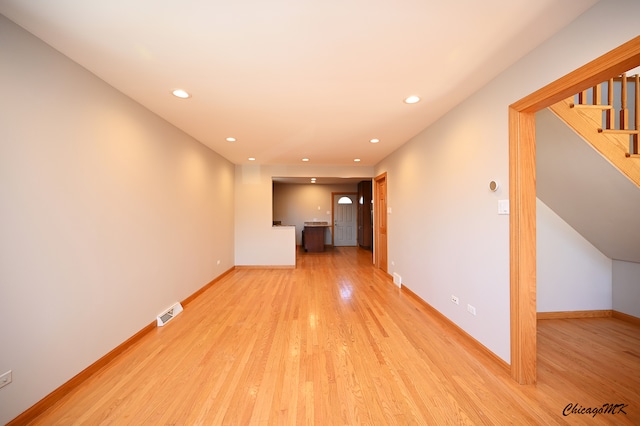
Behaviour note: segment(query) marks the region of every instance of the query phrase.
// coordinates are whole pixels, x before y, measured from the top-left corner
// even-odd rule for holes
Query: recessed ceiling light
[[[420,101],[420,97],[413,95],[411,96],[410,96],[405,99],[404,98],[404,102],[408,104],[412,104],[416,103]]]
[[[376,138],[372,139],[371,138],[370,143],[372,143],[374,144],[380,142],[380,140]]]
[[[316,182],[316,178],[311,178],[311,181],[315,183]]]
[[[309,158],[303,158],[302,161],[304,162],[308,162],[309,160]]]
[[[191,96],[189,93],[182,89],[177,89],[172,91],[173,95],[177,97],[182,99],[186,99],[190,97]]]
[[[235,142],[236,140],[236,138],[232,137],[228,137],[227,136],[226,141],[231,142]]]
[[[353,160],[355,161],[353,162],[359,162],[362,160],[358,158],[357,158]]]
[[[250,161],[254,161],[257,159],[253,157],[249,157],[248,160]]]

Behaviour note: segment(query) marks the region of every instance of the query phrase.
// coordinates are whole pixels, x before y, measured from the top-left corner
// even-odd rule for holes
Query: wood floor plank
[[[334,425],[488,425],[503,424],[552,425],[575,424],[640,424],[640,327],[614,318],[560,319],[538,321],[538,385],[518,386],[504,368],[482,353],[452,326],[393,285],[389,277],[374,268],[370,251],[343,246],[320,253],[300,253],[294,270],[249,268],[233,270],[191,302],[184,312],[164,327],[154,330],[31,423],[35,425],[287,425],[299,424]],[[625,404],[624,414],[562,414],[569,403],[590,409],[608,404]]]

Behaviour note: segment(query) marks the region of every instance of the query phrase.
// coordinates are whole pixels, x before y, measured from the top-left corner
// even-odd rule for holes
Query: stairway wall
[[[620,312],[640,318],[640,263],[619,261],[614,259],[613,264],[613,281],[612,285],[613,309]]]
[[[537,216],[537,312],[548,312],[594,310],[612,310],[612,260],[603,254],[556,214],[545,204],[538,199],[536,204]]]
[[[631,182],[606,160],[551,112],[546,109],[536,114],[537,168],[537,196],[541,200],[606,256],[612,259],[640,263],[640,226],[638,226],[638,212],[640,212],[640,188]]]
[[[637,225],[637,215],[640,210],[640,190],[550,111],[542,110],[536,116],[537,171],[538,221],[538,312],[612,309],[639,317],[640,311],[632,301],[640,299],[640,229]],[[594,254],[593,250],[601,251],[601,256]]]

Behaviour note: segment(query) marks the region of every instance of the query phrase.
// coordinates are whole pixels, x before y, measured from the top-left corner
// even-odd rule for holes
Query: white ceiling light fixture
[[[175,96],[182,99],[186,99],[191,97],[191,95],[189,93],[182,89],[176,89],[171,93]]]
[[[380,140],[376,138],[374,138],[370,140],[370,143],[375,144],[380,142]]]
[[[309,158],[302,158],[302,161],[305,162],[309,162],[310,161]]]
[[[354,162],[359,162],[362,160],[360,158],[356,158],[355,157]]]
[[[235,142],[236,140],[236,138],[232,137],[228,137],[227,136],[226,141],[231,142]]]
[[[408,104],[414,104],[420,101],[421,100],[420,97],[419,97],[415,95],[412,95],[404,99],[404,102]]]
[[[257,159],[253,157],[249,157],[248,160],[250,161],[254,161]]]

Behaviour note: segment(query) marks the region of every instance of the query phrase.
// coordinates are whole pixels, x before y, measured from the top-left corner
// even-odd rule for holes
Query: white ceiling
[[[130,97],[238,165],[246,163],[249,156],[261,164],[300,164],[303,157],[318,165],[352,165],[356,157],[364,167],[375,164],[594,4],[596,0],[439,0],[323,0],[239,0],[235,1],[197,0],[111,0],[105,1],[67,0],[0,0],[0,12]],[[183,88],[193,95],[184,101],[170,95],[173,88]],[[403,103],[404,97],[416,94],[424,99],[414,106]],[[382,141],[376,145],[367,142],[374,137]],[[230,136],[237,138],[235,143],[225,141]]]

